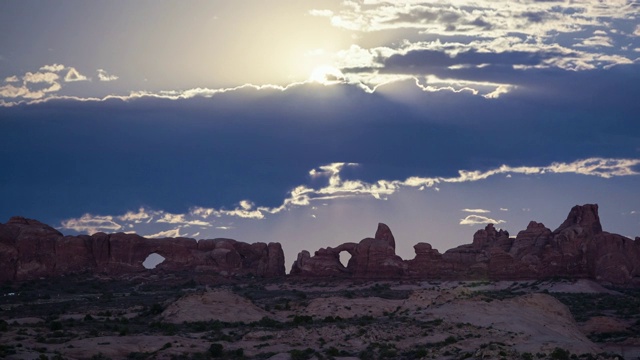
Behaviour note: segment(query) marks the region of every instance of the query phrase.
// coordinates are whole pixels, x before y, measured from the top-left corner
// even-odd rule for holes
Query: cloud
[[[68,71],[64,78],[64,81],[67,82],[88,81],[89,79],[85,76],[79,73],[75,68],[71,67],[69,67]]]
[[[140,223],[144,220],[151,219],[154,215],[158,215],[158,212],[148,212],[145,208],[141,207],[138,212],[134,212],[130,211],[118,217],[119,220],[129,222]]]
[[[159,223],[176,224],[180,224],[184,226],[212,226],[209,222],[197,219],[191,220],[186,219],[186,214],[174,214],[163,212],[159,212],[160,218],[155,222]]]
[[[51,65],[46,65],[41,67],[40,70],[50,72],[59,72],[65,69],[65,66],[60,64],[53,64]]]
[[[36,73],[27,72],[23,77],[23,81],[27,83],[46,83],[51,84],[56,83],[59,77],[56,73],[49,72],[45,73],[36,72]]]
[[[113,81],[117,80],[119,77],[117,76],[108,74],[105,70],[101,69],[98,69],[97,72],[99,81],[105,81],[103,82]]]
[[[484,216],[476,215],[469,215],[463,219],[461,219],[459,224],[462,225],[469,225],[490,224],[498,224],[505,223],[505,221],[503,220],[495,220]]]
[[[329,19],[331,25],[361,33],[373,45],[367,48],[359,44],[340,52],[351,54],[357,64],[350,64],[347,56],[337,54],[336,63],[344,73],[349,73],[348,80],[354,82],[358,81],[373,89],[377,85],[370,80],[383,72],[396,81],[401,74],[420,74],[436,76],[445,82],[454,79],[471,81],[473,73],[489,73],[473,70],[480,66],[503,67],[497,70],[557,68],[572,71],[599,69],[633,62],[623,48],[614,46],[614,38],[601,29],[607,29],[612,34],[621,33],[631,26],[635,27],[634,36],[639,36],[640,31],[633,20],[637,9],[623,1],[604,3],[594,0],[577,3],[543,1],[508,4],[501,2],[463,0],[455,3],[403,2],[399,3],[376,1],[368,1],[365,6],[346,1],[338,11],[321,13]],[[497,84],[487,92],[475,85],[466,87],[490,99],[496,99],[518,85],[520,79],[513,78],[514,82]],[[451,84],[424,86],[424,91],[462,90]],[[432,51],[431,57],[422,54],[422,62],[416,63],[414,53],[421,51]],[[402,64],[395,61],[404,56],[406,62]],[[594,34],[586,39],[584,34]]]
[[[85,76],[81,75],[75,68],[66,66],[59,64],[41,66],[37,72],[27,72],[21,76],[15,75],[5,78],[5,82],[10,83],[0,87],[0,106],[11,106],[16,105],[23,100],[29,100],[29,103],[35,103],[44,99],[56,98],[55,93],[59,92],[62,88],[59,73],[68,68],[68,71],[64,78],[65,82],[81,81],[88,80]],[[1,98],[12,99],[17,99],[17,102],[6,102]],[[22,79],[22,85],[13,85],[20,82]]]
[[[483,209],[470,209],[467,208],[460,210],[464,212],[475,213],[490,213],[491,211]]]
[[[509,173],[540,176],[551,173],[584,175],[605,178],[640,175],[634,168],[640,165],[640,159],[610,159],[592,158],[566,163],[554,163],[548,166],[536,167],[512,167],[505,165],[485,171],[470,171],[460,170],[458,177],[410,177],[405,180],[379,180],[371,182],[354,179],[345,180],[342,175],[345,169],[359,167],[354,163],[333,163],[321,166],[308,172],[311,180],[322,183],[317,188],[304,183],[294,187],[277,207],[259,206],[248,200],[242,200],[234,210],[199,207],[194,207],[184,214],[177,214],[141,208],[137,212],[129,211],[119,216],[96,216],[85,214],[79,219],[68,219],[61,224],[63,228],[82,232],[118,230],[131,224],[167,225],[210,227],[223,230],[233,228],[228,225],[234,218],[260,220],[272,215],[298,207],[314,206],[319,201],[361,197],[372,197],[381,201],[404,188],[424,189],[431,188],[436,191],[436,185],[446,183],[460,183],[481,181],[500,174]],[[478,215],[489,213],[490,210],[465,208],[460,211],[474,213],[461,220],[461,225],[470,225],[490,223],[499,224],[505,222]],[[118,219],[121,223],[115,223],[114,218]],[[500,211],[509,211],[505,207]]]
[[[582,42],[576,44],[575,46],[582,47],[594,47],[598,46],[603,47],[613,47],[612,39],[611,38],[607,36],[597,35],[598,36],[593,36],[583,40]]]
[[[180,228],[174,228],[176,229],[165,230],[167,231],[162,231],[152,234],[145,235],[145,237],[150,238],[155,238],[176,237],[180,237],[187,236],[180,233]]]
[[[113,216],[108,216],[92,215],[87,213],[80,217],[81,218],[70,219],[62,221],[62,228],[90,234],[98,232],[114,232],[122,229],[123,226],[115,222]]]

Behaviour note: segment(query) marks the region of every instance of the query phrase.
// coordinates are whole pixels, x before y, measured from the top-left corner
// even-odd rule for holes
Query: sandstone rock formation
[[[316,251],[313,257],[306,251],[301,252],[292,267],[291,274],[314,277],[337,276],[351,276],[361,278],[395,278],[405,276],[408,267],[401,258],[395,254],[395,240],[388,226],[380,222],[374,238],[366,238],[357,243],[346,243],[334,248],[328,247]],[[342,251],[347,251],[351,256],[346,268],[341,264],[339,256]]]
[[[554,231],[537,222],[533,221],[513,239],[506,231],[497,229],[491,224],[476,232],[471,243],[441,253],[426,242],[414,245],[415,259],[404,260],[395,254],[395,238],[387,225],[379,224],[374,238],[366,238],[357,243],[345,243],[335,248],[321,248],[312,255],[307,251],[301,251],[291,269],[291,275],[311,277],[343,277],[376,279],[399,278],[442,279],[499,279],[510,280],[564,277],[592,279],[603,283],[640,285],[640,237],[632,239],[602,231],[597,205],[589,204],[572,208],[565,221]],[[54,228],[34,220],[14,216],[5,224],[0,224],[0,281],[21,280],[78,273],[126,274],[144,271],[143,262],[150,253],[158,253],[166,259],[157,268],[166,271],[197,271],[231,276],[252,274],[263,277],[284,276],[284,254],[280,243],[259,243],[249,244],[229,239],[196,240],[185,238],[149,239],[133,234],[118,233],[114,234],[97,233],[92,235],[64,236]],[[340,261],[340,254],[344,250],[352,256],[345,268]]]
[[[307,251],[300,253],[290,273],[305,276],[335,276],[367,278],[474,279],[498,279],[511,280],[559,277],[586,278],[608,283],[640,285],[640,238],[636,237],[635,241],[620,235],[603,232],[596,204],[588,204],[572,208],[565,221],[554,231],[535,221],[530,222],[526,229],[519,232],[514,240],[505,230],[497,230],[492,223],[476,232],[472,243],[451,249],[442,254],[427,243],[419,243],[414,246],[416,255],[414,259],[404,261],[395,255],[395,239],[387,226],[380,223],[375,238],[364,239],[359,244],[347,243],[335,248],[329,248],[318,250],[312,258]],[[347,251],[353,256],[346,268],[340,264],[339,255],[341,251]]]
[[[233,276],[251,274],[263,277],[281,276],[285,274],[283,252],[280,243],[259,243],[249,244],[229,239],[197,240],[185,238],[148,239],[135,234],[118,233],[114,234],[97,233],[92,235],[64,236],[56,230],[35,220],[13,217],[5,224],[0,224],[0,281],[22,280],[79,273],[99,273],[113,275],[139,272],[147,270],[141,265],[149,254],[154,253],[162,255],[165,259],[157,268],[169,271],[193,271],[214,273]]]

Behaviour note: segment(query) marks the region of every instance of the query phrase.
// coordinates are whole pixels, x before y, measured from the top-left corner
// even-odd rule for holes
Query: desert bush
[[[313,322],[313,320],[312,316],[304,315],[299,315],[301,316],[295,315],[292,321],[294,325],[307,324],[309,324]]]
[[[99,352],[99,353],[94,355],[89,359],[92,360],[112,360],[112,359],[103,354]]]
[[[457,342],[458,341],[457,338],[451,335],[452,336],[448,336],[443,342],[445,345],[449,345]]]
[[[14,346],[10,345],[0,344],[0,358],[2,358],[7,357],[7,356],[16,354],[16,350],[15,350]]]
[[[291,360],[305,360],[309,359],[313,356],[315,352],[313,349],[308,348],[304,350],[302,350],[294,349],[290,351],[289,350],[290,357],[291,355]]]
[[[219,358],[223,356],[224,354],[224,348],[222,344],[216,343],[212,343],[214,344],[211,344],[208,351],[210,355],[214,358]]]
[[[270,328],[280,328],[284,327],[284,324],[280,323],[280,322],[265,316],[260,320],[256,322],[249,324],[253,326],[258,326]]]
[[[556,347],[550,354],[550,358],[556,360],[569,360],[570,358],[570,352],[567,350],[560,348]]]

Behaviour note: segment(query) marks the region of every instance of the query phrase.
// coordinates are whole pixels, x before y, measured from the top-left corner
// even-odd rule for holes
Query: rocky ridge
[[[596,203],[573,207],[566,219],[556,230],[552,231],[540,223],[533,221],[513,239],[506,230],[497,230],[492,223],[476,232],[472,242],[449,250],[442,254],[427,243],[415,244],[415,259],[402,260],[395,253],[395,241],[388,227],[380,223],[375,238],[367,238],[358,243],[346,243],[334,248],[319,249],[312,257],[306,250],[300,253],[291,270],[291,274],[310,277],[337,276],[359,278],[479,279],[508,280],[539,279],[558,277],[584,278],[617,285],[640,285],[640,237],[633,240],[621,235],[603,232]],[[339,258],[341,251],[347,251],[352,256],[346,268],[341,264]]]
[[[83,273],[118,275],[147,271],[143,264],[149,254],[156,253],[164,257],[165,261],[158,265],[157,269],[169,271],[190,271],[214,273],[225,275],[252,275],[264,277],[281,276],[285,274],[284,255],[280,243],[257,243],[249,244],[229,239],[196,240],[187,238],[148,239],[135,234],[117,233],[113,234],[97,233],[92,235],[64,236],[57,230],[38,221],[14,216],[5,224],[0,224],[0,281],[15,281]]]
[[[291,269],[291,275],[300,277],[382,279],[480,279],[509,280],[542,279],[554,277],[582,278],[618,285],[640,285],[640,238],[632,239],[603,231],[599,217],[597,204],[574,206],[564,222],[554,231],[537,222],[533,221],[513,239],[507,231],[496,229],[492,223],[475,233],[472,243],[459,246],[442,253],[424,241],[413,246],[416,254],[413,259],[404,260],[395,254],[395,238],[387,225],[380,223],[373,238],[365,238],[358,243],[348,242],[334,248],[328,247],[317,250],[312,257],[308,251],[300,252]],[[118,233],[114,234],[97,233],[92,235],[64,236],[52,227],[34,220],[14,216],[5,224],[0,224],[0,281],[16,281],[81,273],[119,275],[146,271],[142,264],[149,254],[158,253],[166,259],[157,268],[166,271],[190,271],[228,276],[249,275],[264,277],[285,276],[284,254],[280,243],[259,243],[250,244],[229,239],[196,240],[187,238],[148,239],[135,234]],[[340,261],[340,254],[345,251],[352,256],[345,268]]]

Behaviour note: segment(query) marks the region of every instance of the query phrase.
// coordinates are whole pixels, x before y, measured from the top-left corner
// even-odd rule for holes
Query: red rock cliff
[[[162,255],[165,259],[157,268],[169,271],[179,270],[217,273],[223,275],[242,275],[251,274],[263,277],[273,277],[285,275],[283,250],[279,243],[259,243],[249,244],[228,239],[202,240],[198,243],[195,239],[181,238],[149,239],[133,234],[118,233],[114,234],[97,233],[93,235],[65,236],[49,226],[37,221],[14,216],[5,224],[0,224],[0,281],[22,280],[79,273],[100,273],[114,275],[146,271],[142,264],[149,254],[154,253]]]

